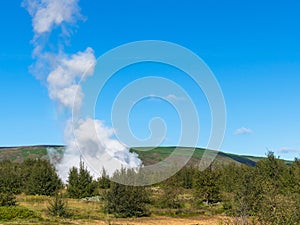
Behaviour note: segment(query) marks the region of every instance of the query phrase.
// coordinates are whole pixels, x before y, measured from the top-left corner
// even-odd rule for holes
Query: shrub
[[[10,221],[14,219],[26,219],[37,218],[41,218],[40,214],[34,211],[24,207],[20,206],[3,206],[1,207],[0,208],[0,220],[5,220]]]
[[[107,191],[106,196],[107,203],[105,208],[108,213],[112,213],[117,217],[136,217],[147,216],[150,214],[146,207],[146,203],[150,203],[149,192],[144,186],[131,186],[113,182],[111,182],[110,189]],[[113,179],[117,179],[130,180],[136,178],[137,173],[132,169],[124,169],[124,168],[119,171],[116,171],[114,175],[113,174]]]
[[[214,168],[210,165],[208,168],[202,171],[198,171],[196,175],[195,182],[195,196],[198,200],[206,202],[206,204],[216,203],[220,201],[221,200],[220,191],[220,187],[219,183],[220,173],[218,170],[218,168]]]
[[[101,177],[98,178],[97,183],[98,187],[102,189],[106,189],[110,188],[110,180],[108,175],[105,169],[103,168],[102,172]]]
[[[74,167],[70,169],[69,173],[67,191],[68,196],[72,198],[76,198],[78,199],[92,196],[94,193],[96,185],[93,181],[93,177],[90,174],[88,170],[84,167],[84,163],[80,161],[80,167],[78,171],[78,169]]]
[[[16,204],[16,198],[14,194],[8,193],[0,193],[0,206],[15,206]]]
[[[0,162],[0,192],[7,192],[15,194],[17,194],[21,192],[22,181],[20,176],[21,172],[20,165],[16,163],[13,163],[7,160]]]
[[[67,208],[67,204],[62,197],[62,195],[57,193],[52,201],[49,201],[48,211],[50,215],[54,216],[65,217],[69,217],[70,215]]]
[[[179,195],[182,194],[183,189],[181,186],[179,176],[175,175],[174,175],[161,183],[160,185],[162,192],[162,194],[159,199],[158,202],[159,207],[164,208],[178,209],[182,208],[183,204],[181,200],[179,199]]]
[[[107,193],[106,199],[107,197],[106,211],[113,214],[117,217],[137,217],[148,216],[149,212],[146,208],[145,204],[149,202],[148,194],[145,187],[133,186],[128,186],[117,183],[112,183],[110,189]]]

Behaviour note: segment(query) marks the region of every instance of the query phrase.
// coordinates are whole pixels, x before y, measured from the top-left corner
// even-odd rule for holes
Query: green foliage
[[[21,206],[6,206],[4,207],[0,207],[0,220],[5,221],[11,221],[17,219],[28,219],[37,218],[41,218],[40,214],[34,211]]]
[[[190,166],[186,166],[182,168],[176,175],[178,177],[177,179],[179,183],[180,186],[186,189],[192,189],[193,187],[195,175],[197,171],[198,170],[194,167]]]
[[[27,194],[52,195],[59,189],[62,188],[62,184],[53,166],[49,162],[49,161],[37,159],[39,160],[36,160],[29,159],[20,164],[18,163],[13,163],[9,161],[4,161],[0,162],[0,192],[6,192],[16,194],[23,192]]]
[[[224,212],[232,218],[234,224],[289,225],[299,224],[300,218],[300,160],[298,159],[288,165],[282,160],[275,157],[273,153],[269,152],[266,158],[259,160],[255,167],[233,164],[229,164],[218,167],[214,165],[201,172],[195,167],[187,166],[173,176],[162,182],[151,187],[128,186],[111,182],[104,169],[102,175],[96,183],[81,161],[79,169],[74,167],[69,172],[67,195],[73,198],[84,198],[94,195],[95,187],[108,190],[98,190],[101,194],[106,193],[102,197],[105,202],[105,211],[119,217],[136,217],[149,215],[148,204],[152,204],[153,213],[164,215],[183,216],[187,214],[211,214]],[[0,162],[0,220],[11,220],[19,218],[40,218],[39,214],[23,207],[15,206],[16,202],[15,194],[21,193],[37,195],[54,195],[62,186],[54,168],[48,161],[28,159],[22,163],[14,163],[7,161]],[[61,195],[55,195],[48,207],[49,214],[60,217],[65,217],[69,216],[67,205]],[[127,183],[137,182],[143,180],[145,176],[138,171],[121,169],[111,179],[120,178]],[[150,199],[150,189],[154,194]],[[100,214],[101,209],[100,205],[98,213]],[[153,177],[161,174],[153,174]],[[57,220],[60,218],[51,218]]]
[[[107,173],[105,169],[103,168],[102,172],[101,177],[98,178],[97,182],[97,186],[102,189],[106,189],[110,188],[110,186],[111,182]]]
[[[289,169],[290,169],[289,173],[290,173],[292,178],[290,183],[291,191],[294,193],[300,193],[300,160],[296,158]]]
[[[11,193],[6,192],[4,193],[0,193],[0,206],[15,206],[17,202],[16,199],[15,195]]]
[[[227,191],[227,195],[223,193],[223,202],[226,202],[225,206],[227,206],[227,213],[234,217],[239,218],[239,220],[242,224],[246,224],[250,216],[255,215],[258,209],[257,205],[261,198],[261,191],[257,185],[256,176],[254,168],[243,166],[237,166],[235,169],[235,173],[237,173],[240,175],[238,176],[233,187],[231,196]]]
[[[105,208],[108,213],[112,213],[117,217],[138,217],[147,216],[150,214],[146,207],[146,204],[149,203],[149,191],[145,187],[141,186],[130,186],[112,182],[111,186],[106,195],[106,204]],[[115,176],[122,176],[122,175],[126,176],[132,174],[133,172],[132,170],[128,170],[122,169],[123,170],[115,172]]]
[[[283,225],[281,224],[290,225],[295,225],[299,224],[300,218],[300,210],[299,212],[300,206],[299,207],[300,200],[300,194],[294,194],[290,196],[278,194],[274,198],[267,195],[265,197],[262,201],[259,202],[260,207],[256,214],[258,221],[262,224]]]
[[[94,193],[96,185],[93,181],[93,179],[88,170],[84,167],[84,163],[80,161],[80,167],[78,172],[78,169],[74,167],[70,169],[69,173],[67,191],[68,196],[72,198],[83,198],[92,196]]]
[[[37,159],[38,160],[28,160],[24,162],[24,172],[23,176],[27,176],[25,177],[24,178],[24,184],[25,190],[23,191],[27,194],[32,195],[44,195],[51,196],[55,194],[58,190],[62,188],[62,183],[57,174],[55,168],[51,165],[49,161]]]
[[[264,192],[274,195],[281,193],[284,194],[288,189],[290,178],[290,174],[288,168],[285,163],[281,160],[275,157],[273,152],[268,152],[267,157],[268,158],[263,159],[258,162],[256,167],[257,177]]]
[[[220,174],[219,170],[210,166],[208,168],[203,171],[198,171],[196,175],[195,182],[195,197],[201,201],[205,201],[207,204],[220,202],[219,201],[221,200],[220,191],[220,186],[219,182]]]
[[[220,188],[221,188],[223,192],[230,193],[235,192],[237,187],[240,184],[237,182],[241,177],[243,172],[242,171],[241,166],[233,163],[229,163],[231,164],[223,165],[220,169],[220,180],[219,178]],[[248,166],[244,168],[250,168]]]
[[[246,167],[234,167],[230,166],[230,170],[225,167],[222,172],[223,179],[221,178],[225,183],[227,178],[230,181],[224,185],[223,194],[223,199],[229,213],[237,218],[240,224],[248,224],[250,216],[255,220],[254,224],[275,225],[279,225],[283,224],[294,225],[299,224],[300,218],[300,212],[299,208],[300,196],[297,185],[299,177],[298,164],[297,160],[293,163],[291,167],[287,166],[283,161],[275,157],[273,153],[269,152],[266,158],[259,161],[256,167],[252,168]],[[231,195],[228,191],[228,185],[232,184]],[[229,179],[228,175],[232,175],[235,177],[233,180]]]
[[[66,200],[65,202],[61,194],[57,193],[56,193],[53,200],[49,201],[48,211],[50,215],[54,216],[63,217],[69,217],[70,215],[69,211],[68,210]]]
[[[256,171],[256,177],[257,183],[256,187],[260,193],[260,197],[256,201],[257,207],[255,211],[258,219],[261,223],[278,225],[281,224],[299,224],[300,219],[299,210],[299,192],[295,192],[295,189],[292,187],[294,179],[298,179],[293,175],[293,169],[297,169],[295,167],[289,168],[283,161],[278,158],[276,158],[272,152],[269,152],[266,158],[258,162],[258,163],[255,169]]]
[[[7,160],[5,161],[0,162],[0,192],[6,192],[13,193],[15,194],[20,193],[22,184],[21,177],[21,171],[20,164],[10,162],[10,161]]]
[[[128,186],[117,183],[111,183],[111,187],[106,196],[107,200],[106,211],[113,214],[117,217],[135,217],[148,216],[149,212],[146,208],[145,204],[149,202],[148,194],[145,188],[146,187]]]
[[[183,184],[179,182],[181,181],[180,176],[176,175],[174,175],[161,183],[160,186],[162,191],[162,195],[160,197],[158,201],[159,206],[163,208],[167,208],[176,209],[182,208],[182,203],[179,198],[179,195],[182,193],[183,189],[181,186]]]

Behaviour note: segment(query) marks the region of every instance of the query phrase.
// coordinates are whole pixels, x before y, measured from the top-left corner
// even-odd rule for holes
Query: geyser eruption
[[[93,49],[89,47],[84,51],[80,51],[74,54],[68,54],[64,52],[65,39],[70,35],[72,26],[79,20],[83,18],[80,13],[80,8],[78,5],[78,0],[24,0],[22,4],[27,10],[32,17],[32,24],[34,33],[33,42],[34,47],[33,56],[35,60],[35,64],[31,68],[34,75],[45,82],[47,86],[50,98],[58,103],[59,107],[63,108],[70,117],[72,110],[80,111],[84,96],[79,81],[93,75],[96,60]],[[90,118],[80,119],[69,118],[66,122],[65,137],[67,148],[60,163],[55,165],[63,181],[66,181],[69,169],[74,166],[78,166],[82,155],[87,167],[94,176],[98,176],[104,167],[110,175],[117,169],[124,167],[137,167],[142,164],[136,154],[130,153],[126,147],[116,140],[111,137],[114,135],[114,130],[105,126],[103,121],[95,120]],[[59,41],[53,45],[48,42],[56,32],[60,32],[57,36]],[[95,129],[96,133],[89,131]]]
[[[72,133],[68,133],[72,129],[66,129],[65,135],[71,135],[66,138],[68,141],[68,145],[63,159],[61,163],[57,165],[57,168],[60,172],[62,177],[66,178],[68,171],[68,169],[75,165],[79,165],[80,159],[79,151],[75,149],[80,149],[80,152],[86,161],[90,171],[96,178],[104,167],[110,176],[116,169],[120,169],[123,167],[132,168],[137,167],[142,163],[135,153],[130,153],[128,149],[118,141],[112,138],[114,130],[105,126],[102,121],[101,121],[88,118],[84,120],[78,120],[75,125]],[[94,128],[95,132],[91,132]]]

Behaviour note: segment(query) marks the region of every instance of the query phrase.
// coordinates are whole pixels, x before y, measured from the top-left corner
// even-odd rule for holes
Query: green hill
[[[17,162],[21,162],[28,158],[38,158],[49,159],[47,152],[47,148],[53,148],[57,150],[58,154],[62,154],[64,150],[64,146],[50,145],[41,145],[37,146],[31,146],[9,147],[0,147],[0,160],[9,160]],[[156,147],[151,150],[147,151],[148,147],[134,147],[129,150],[138,154],[144,165],[149,165],[154,164],[168,157],[174,151],[175,147]],[[262,157],[246,156],[232,154],[221,152],[217,152],[216,158],[214,159],[214,163],[223,164],[233,163],[249,165],[250,166],[255,166],[256,162]],[[216,151],[212,150],[208,150],[201,148],[196,148],[192,157],[188,163],[193,164],[199,163],[203,155],[204,151],[207,151],[208,156],[216,153]],[[183,150],[190,151],[194,149],[187,147],[179,147]],[[180,157],[180,155],[176,155],[175,157]]]
[[[243,156],[232,154],[222,152],[218,152],[214,150],[207,150],[203,148],[195,148],[193,155],[190,160],[188,164],[195,164],[199,163],[205,151],[207,151],[207,156],[211,155],[214,156],[217,152],[217,155],[215,159],[214,158],[214,163],[223,164],[233,163],[249,165],[250,166],[255,166],[257,161],[261,158],[257,157],[253,157],[251,160],[251,156]],[[135,147],[130,150],[138,154],[140,159],[142,160],[144,165],[149,165],[154,164],[160,161],[161,161],[171,155],[172,151],[173,152],[175,148],[174,146],[172,147],[158,147],[148,151],[144,151],[150,147]],[[179,147],[184,150],[191,151],[193,150],[193,148],[187,147]]]
[[[58,145],[39,145],[35,146],[28,146],[8,147],[0,147],[0,160],[10,160],[14,162],[21,162],[27,158],[31,158],[35,159],[36,158],[49,159],[48,155],[47,154],[47,148],[55,148],[58,152],[62,152],[64,148],[64,146]]]

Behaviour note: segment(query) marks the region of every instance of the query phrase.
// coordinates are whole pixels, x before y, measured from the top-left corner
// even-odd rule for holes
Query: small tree
[[[110,183],[111,183],[108,175],[105,169],[103,168],[102,172],[101,177],[99,177],[97,181],[98,187],[102,189],[106,189],[110,188]]]
[[[180,182],[180,177],[176,174],[166,180],[162,182],[161,181],[160,187],[162,190],[162,195],[158,201],[160,207],[165,208],[169,208],[178,209],[182,207],[182,203],[179,198],[179,196],[182,192],[183,187],[182,189]]]
[[[48,209],[49,214],[53,216],[65,217],[69,217],[70,215],[67,208],[67,204],[64,200],[61,194],[57,193],[56,193],[53,200],[48,202],[50,204],[47,209]]]
[[[107,200],[105,209],[108,213],[112,213],[117,217],[136,217],[147,216],[150,214],[146,207],[146,203],[149,203],[149,192],[145,187],[141,186],[129,186],[118,183],[112,182],[109,190],[106,195],[106,200]],[[129,170],[121,169],[123,170],[115,172],[115,176],[123,176],[129,178],[127,179],[133,178],[134,174],[134,170]]]
[[[267,152],[267,158],[261,160],[257,163],[256,170],[256,177],[258,181],[258,185],[260,189],[261,197],[260,201],[258,203],[256,215],[257,215],[259,221],[263,224],[272,224],[276,225],[283,224],[299,224],[299,205],[298,207],[300,197],[298,192],[293,193],[294,189],[292,180],[296,178],[291,168],[286,165],[283,161],[276,157],[275,157],[273,152]]]
[[[248,224],[249,217],[255,215],[257,208],[257,204],[261,199],[261,190],[259,189],[259,185],[257,185],[255,170],[256,169],[245,166],[239,167],[240,173],[239,171],[240,177],[236,181],[235,187],[232,193],[234,193],[231,200],[232,212],[231,210],[232,215],[236,217],[241,224]]]
[[[196,187],[195,196],[201,201],[205,201],[207,204],[219,202],[221,200],[220,195],[220,186],[218,182],[220,175],[219,170],[215,169],[210,165],[208,168],[203,171],[199,171],[195,180],[195,189]]]
[[[186,189],[192,189],[194,181],[193,183],[194,176],[196,169],[195,167],[191,166],[185,166],[178,172],[177,172],[175,176],[179,177],[177,179],[181,186]]]
[[[93,178],[90,174],[88,170],[84,167],[84,163],[80,161],[80,167],[78,172],[78,169],[74,167],[70,169],[69,173],[67,191],[69,197],[74,198],[80,198],[89,197],[93,195],[95,190],[95,183],[93,182]]]

